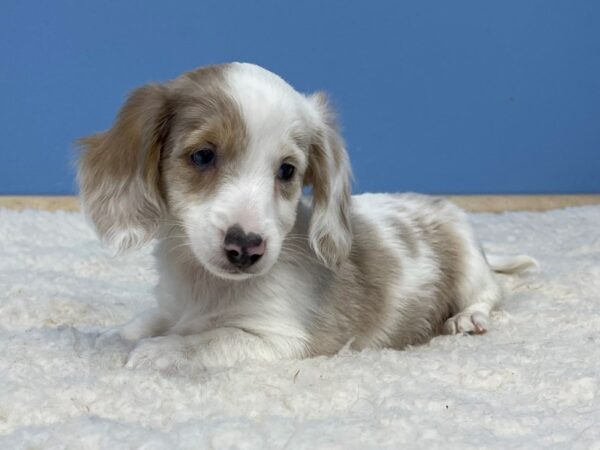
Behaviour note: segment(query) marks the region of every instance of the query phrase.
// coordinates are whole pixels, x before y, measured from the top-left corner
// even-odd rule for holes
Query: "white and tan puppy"
[[[128,358],[130,367],[148,366],[173,371],[184,365],[191,367],[227,366],[244,359],[272,360],[334,354],[349,342],[356,349],[389,347],[400,348],[425,342],[438,333],[484,333],[490,312],[503,296],[492,271],[516,271],[534,263],[529,257],[507,258],[489,266],[462,211],[443,200],[417,195],[351,195],[349,159],[324,95],[302,96],[279,77],[257,65],[234,63],[197,69],[167,83],[140,87],[130,95],[111,130],[83,139],[79,178],[84,209],[104,243],[121,250],[142,246],[157,238],[155,252],[160,280],[156,290],[158,308],[122,327],[119,336],[139,342]],[[302,199],[303,187],[312,186],[312,199]]]

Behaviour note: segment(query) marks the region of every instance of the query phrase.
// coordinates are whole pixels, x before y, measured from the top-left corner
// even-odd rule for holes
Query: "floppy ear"
[[[156,233],[164,207],[159,188],[159,168],[161,148],[167,133],[170,116],[167,103],[168,88],[158,85],[147,85],[134,91],[123,106],[112,128],[108,131],[80,139],[79,144],[83,150],[79,160],[78,178],[84,211],[94,224],[99,235],[103,242],[118,251],[139,247],[148,242]]]
[[[352,233],[350,221],[350,181],[351,175],[348,157],[343,140],[338,132],[335,117],[328,105],[326,97],[323,93],[317,93],[308,98],[316,108],[318,120],[310,149],[308,167],[306,174],[305,183],[311,185],[313,189],[313,197],[312,214],[309,231],[310,244],[318,258],[332,269],[338,268],[349,255],[352,242]]]

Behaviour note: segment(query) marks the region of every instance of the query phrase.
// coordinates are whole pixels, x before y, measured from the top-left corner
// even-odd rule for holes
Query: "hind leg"
[[[443,327],[443,334],[484,334],[489,328],[489,316],[492,309],[501,301],[502,295],[501,289],[487,265],[478,264],[473,272],[475,276],[469,278],[469,282],[462,291],[461,300],[460,298],[456,305],[458,313],[446,321]]]

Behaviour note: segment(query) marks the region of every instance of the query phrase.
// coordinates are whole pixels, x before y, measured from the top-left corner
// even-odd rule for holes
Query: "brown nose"
[[[265,243],[262,237],[258,234],[250,232],[246,234],[239,224],[232,226],[227,230],[224,241],[224,251],[229,262],[240,269],[244,269],[254,264],[262,257],[265,252]]]

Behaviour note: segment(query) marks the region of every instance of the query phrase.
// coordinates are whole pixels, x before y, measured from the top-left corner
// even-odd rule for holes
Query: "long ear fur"
[[[79,141],[83,151],[79,159],[78,178],[84,211],[94,224],[99,235],[103,242],[118,251],[141,246],[149,241],[156,233],[164,207],[159,188],[159,168],[161,147],[167,132],[170,115],[167,104],[168,88],[158,85],[147,85],[134,91],[123,106],[112,128],[108,131],[84,138]]]
[[[351,200],[350,187],[351,174],[348,157],[343,140],[338,132],[335,117],[328,105],[326,97],[323,93],[317,93],[310,97],[317,110],[319,119],[309,154],[309,163],[305,183],[313,186],[313,208],[309,232],[310,243],[317,257],[329,267],[335,270],[348,257],[352,243],[352,233],[350,219],[350,204]]]

